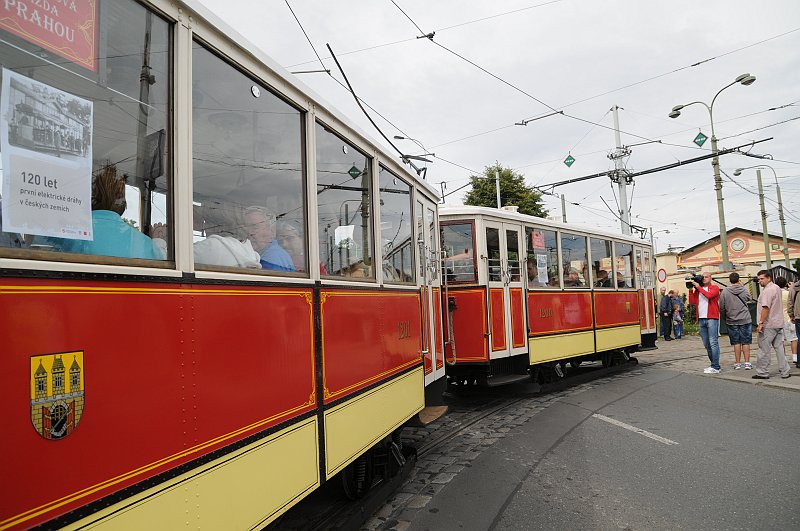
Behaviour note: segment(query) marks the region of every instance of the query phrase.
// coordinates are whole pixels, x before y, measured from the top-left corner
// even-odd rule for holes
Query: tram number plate
[[[411,330],[410,321],[398,321],[398,339],[405,339],[411,337]]]

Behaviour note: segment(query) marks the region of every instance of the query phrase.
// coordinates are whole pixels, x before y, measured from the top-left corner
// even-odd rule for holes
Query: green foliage
[[[486,167],[483,174],[470,176],[472,189],[466,194],[464,202],[466,205],[496,207],[496,195],[495,178],[496,172],[500,171],[500,184],[501,206],[511,205],[518,206],[519,213],[539,217],[546,217],[549,213],[543,206],[541,193],[536,191],[532,186],[526,185],[524,176],[498,164]]]
[[[800,258],[799,258],[794,261],[793,266],[796,272],[800,273]]]

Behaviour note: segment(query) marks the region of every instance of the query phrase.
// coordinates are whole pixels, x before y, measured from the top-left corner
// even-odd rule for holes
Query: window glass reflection
[[[568,288],[575,287],[586,287],[588,283],[586,237],[567,233],[561,233],[561,246],[563,270],[563,277],[564,287]]]
[[[559,288],[559,269],[557,245],[557,236],[555,231],[526,227],[526,238],[527,256],[526,263],[527,279],[529,288]]]
[[[502,277],[502,260],[500,246],[500,233],[499,229],[486,227],[487,262],[488,266],[489,281],[501,281]]]
[[[374,278],[372,251],[372,232],[370,227],[372,216],[371,194],[372,190],[371,159],[352,145],[318,122],[316,126],[318,220],[321,255],[327,275],[354,278]]]
[[[612,260],[612,243],[608,240],[594,238],[590,238],[592,267],[594,278],[594,286],[598,288],[611,288],[615,286],[615,282],[613,281],[614,275]]]
[[[476,278],[475,258],[473,240],[472,225],[468,223],[462,224],[447,224],[441,226],[442,237],[445,256],[445,267],[448,282],[474,282]]]
[[[302,113],[208,50],[196,41],[193,48],[193,121],[194,245],[195,262],[199,268],[232,268],[286,273],[307,271],[303,183],[302,144]]]
[[[411,188],[408,184],[385,168],[381,166],[379,170],[379,184],[381,223],[380,228],[383,278],[385,282],[400,283],[414,282],[413,253],[411,214]]]
[[[6,185],[0,208],[6,210],[7,227],[0,226],[0,254],[51,259],[50,252],[76,253],[84,256],[65,256],[61,259],[96,262],[98,256],[158,260],[172,258],[172,239],[167,227],[171,214],[169,128],[171,25],[132,0],[100,0],[96,3],[76,5],[75,17],[90,17],[89,23],[100,25],[89,46],[94,51],[82,59],[72,47],[54,51],[43,41],[36,45],[7,31],[0,34],[0,61],[6,72],[4,83],[8,108],[5,116],[9,146],[4,155],[0,183]],[[15,197],[24,189],[37,206],[29,209]],[[20,12],[17,8],[6,10],[6,22],[13,22]],[[2,182],[19,176],[26,169],[27,182]]]
[[[622,288],[629,288],[634,287],[633,262],[633,245],[627,243],[615,242],[615,278],[616,286]]]

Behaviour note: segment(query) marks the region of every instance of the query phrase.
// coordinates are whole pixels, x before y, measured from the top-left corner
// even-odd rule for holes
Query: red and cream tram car
[[[514,207],[499,209],[463,206],[439,208],[443,244],[446,309],[445,346],[448,380],[453,383],[494,385],[521,380],[538,372],[540,367],[551,367],[560,375],[563,363],[598,359],[610,364],[615,354],[626,355],[642,346],[651,348],[656,338],[653,283],[653,254],[649,244],[633,237],[596,231],[584,226],[556,222],[517,213]]]
[[[362,488],[377,451],[402,461],[392,435],[425,406],[425,393],[440,396],[445,377],[436,192],[273,61],[195,2],[156,0],[99,0],[75,3],[55,28],[68,37],[36,27],[33,2],[6,3],[0,33],[3,90],[0,126],[20,134],[2,144],[2,226],[0,230],[0,401],[4,417],[0,449],[0,529],[36,527],[253,529],[265,526],[323,483],[340,475],[352,490]],[[73,150],[18,141],[22,130],[46,122],[72,124]]]

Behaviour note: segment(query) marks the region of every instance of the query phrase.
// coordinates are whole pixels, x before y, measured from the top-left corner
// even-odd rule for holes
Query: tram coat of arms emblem
[[[34,428],[41,437],[50,440],[62,439],[74,431],[81,419],[85,402],[84,360],[82,351],[31,356],[31,382],[30,386],[31,400],[31,420]]]

